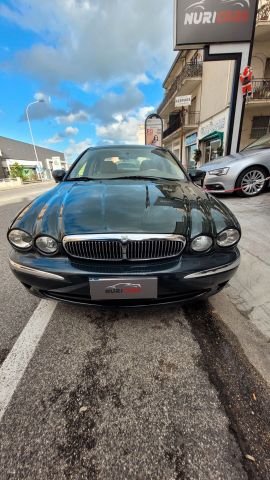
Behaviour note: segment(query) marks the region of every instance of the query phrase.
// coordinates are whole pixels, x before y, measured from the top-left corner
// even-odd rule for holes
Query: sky
[[[73,161],[80,152],[89,146],[118,143],[137,143],[137,124],[143,122],[147,114],[155,111],[163,96],[162,83],[175,57],[173,50],[173,0],[7,0],[0,3],[0,135],[31,143],[25,112],[26,105],[37,100],[45,100],[28,108],[36,144],[64,152],[68,161]]]

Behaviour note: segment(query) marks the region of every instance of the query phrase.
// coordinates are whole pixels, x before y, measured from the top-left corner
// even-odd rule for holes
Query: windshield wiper
[[[142,175],[138,176],[133,175],[131,176],[124,176],[114,177],[103,179],[106,180],[115,180],[128,179],[132,179],[139,180],[137,179],[148,180],[170,180],[175,181],[179,179],[177,179],[164,177],[158,176],[146,176]]]
[[[82,177],[70,177],[65,180],[67,181],[89,181],[94,180],[93,178],[85,176],[80,176]]]
[[[131,175],[129,176],[110,177],[104,178],[94,178],[85,176],[68,178],[64,181],[101,181],[106,180],[104,181],[111,180],[132,179],[136,180],[140,179],[145,180],[163,180],[176,181],[180,179],[163,177],[159,176],[149,176],[139,175],[141,176],[135,175]]]

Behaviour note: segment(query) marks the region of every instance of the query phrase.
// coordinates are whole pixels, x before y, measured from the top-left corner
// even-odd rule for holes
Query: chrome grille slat
[[[98,259],[98,253],[97,246],[97,242],[94,242],[94,254],[97,259]]]
[[[104,261],[120,261],[126,259],[129,261],[144,261],[171,258],[178,256],[182,253],[186,243],[185,238],[179,235],[154,235],[136,235],[131,234],[127,235],[115,234],[106,234],[102,235],[92,235],[68,236],[63,238],[63,246],[67,253],[72,257],[91,260]],[[124,246],[125,244],[126,256],[124,258]]]

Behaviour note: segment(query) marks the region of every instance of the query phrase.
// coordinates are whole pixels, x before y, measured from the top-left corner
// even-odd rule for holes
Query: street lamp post
[[[31,137],[34,150],[36,159],[37,167],[37,173],[40,179],[42,179],[41,174],[40,172],[39,174],[39,161],[36,147],[34,139],[30,121],[29,114],[29,108],[33,105],[39,103],[43,103],[44,101],[45,100],[41,99],[34,102],[29,103],[26,108],[26,115],[29,127]]]

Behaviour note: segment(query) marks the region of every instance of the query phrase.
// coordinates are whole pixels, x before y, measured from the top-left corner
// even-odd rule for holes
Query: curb
[[[270,388],[270,341],[251,323],[249,319],[239,312],[229,299],[225,292],[222,292],[213,297],[209,298],[209,302],[213,308],[214,312],[220,319],[222,323],[226,326],[236,339],[248,360],[267,384]]]

